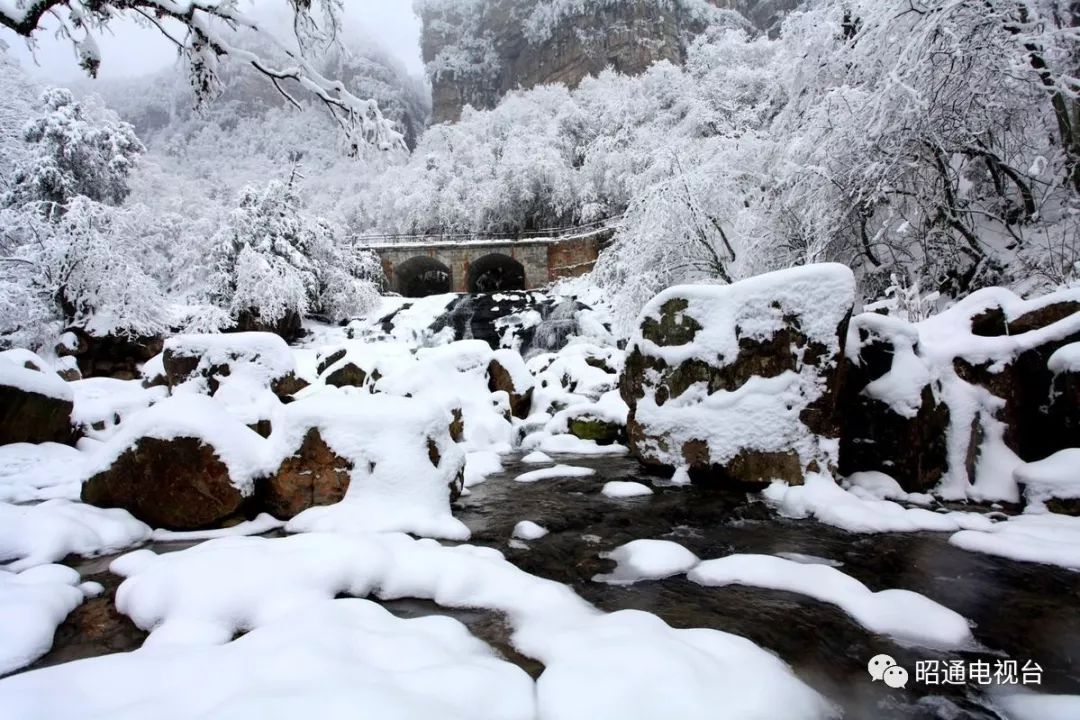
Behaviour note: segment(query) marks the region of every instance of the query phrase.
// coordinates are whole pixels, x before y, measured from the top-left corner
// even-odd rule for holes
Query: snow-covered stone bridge
[[[409,298],[449,292],[486,292],[534,289],[560,278],[581,275],[593,268],[600,250],[611,235],[611,230],[605,227],[573,235],[516,239],[465,239],[461,240],[427,239],[416,241],[375,243],[368,245],[380,258],[389,288]]]

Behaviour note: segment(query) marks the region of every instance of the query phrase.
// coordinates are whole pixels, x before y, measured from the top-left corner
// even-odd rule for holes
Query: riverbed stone
[[[229,470],[211,446],[194,437],[178,437],[166,440],[143,436],[113,462],[109,468],[94,475],[82,485],[81,501],[101,507],[121,507],[151,526],[179,530],[189,530],[215,526],[220,521],[239,510],[245,498],[230,478]]]

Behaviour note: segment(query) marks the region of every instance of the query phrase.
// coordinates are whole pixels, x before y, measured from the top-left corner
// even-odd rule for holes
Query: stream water
[[[516,483],[514,476],[538,466],[523,465],[514,456],[504,459],[505,470],[473,488],[455,504],[455,514],[472,529],[472,542],[497,548],[523,570],[570,585],[579,595],[603,610],[638,609],[656,613],[672,626],[712,628],[745,636],[784,659],[802,679],[843,708],[845,718],[999,718],[992,708],[992,690],[973,684],[927,686],[913,681],[916,660],[1013,660],[1038,662],[1043,671],[1038,692],[1080,694],[1080,577],[1080,573],[967,552],[949,545],[945,534],[923,533],[872,535],[852,534],[811,521],[785,519],[744,493],[705,487],[657,488],[651,497],[615,500],[599,492],[607,480],[650,481],[631,458],[561,456],[558,461],[595,468],[595,476]],[[640,537],[675,540],[705,559],[736,553],[795,553],[828,559],[872,589],[901,588],[919,592],[969,618],[981,649],[954,653],[905,646],[867,631],[839,608],[802,595],[742,586],[707,588],[678,577],[617,587],[591,579],[615,566],[599,554]],[[54,649],[33,667],[138,647],[145,635],[114,610],[109,600],[118,580],[107,572],[108,557],[72,563],[87,577],[105,583],[106,595],[85,604],[58,630]],[[392,612],[407,617],[442,613],[458,618],[507,658],[537,677],[543,666],[516,653],[509,643],[510,630],[498,615],[484,611],[444,609],[428,601],[400,600],[384,603]],[[871,656],[888,653],[912,675],[906,690],[892,689],[870,679],[866,667]],[[550,530],[545,538],[527,543],[509,542],[514,524],[527,518]],[[160,543],[151,547],[162,553],[190,545]]]
[[[605,611],[633,608],[656,613],[674,627],[707,627],[742,635],[785,659],[802,679],[841,706],[846,718],[996,718],[985,687],[971,684],[930,686],[909,682],[906,690],[894,690],[870,679],[866,665],[875,654],[888,653],[912,675],[917,660],[1015,660],[1037,662],[1043,669],[1040,692],[1080,694],[1080,585],[1080,573],[967,552],[948,544],[948,534],[928,533],[869,535],[853,534],[812,521],[779,518],[770,508],[744,494],[704,487],[656,488],[653,496],[615,501],[599,493],[607,480],[649,481],[631,458],[563,458],[558,461],[595,468],[594,477],[515,483],[512,477],[535,467],[506,460],[504,472],[475,487],[459,501],[456,513],[473,531],[472,542],[497,547],[516,565],[534,574],[567,583],[583,597]],[[705,588],[680,577],[619,587],[591,580],[615,566],[599,554],[638,538],[673,539],[705,559],[736,553],[798,553],[843,563],[838,568],[875,590],[902,588],[922,593],[971,620],[980,651],[951,653],[905,646],[867,631],[837,607],[794,593],[739,586]],[[525,518],[546,527],[551,534],[524,546],[507,544],[514,525]]]

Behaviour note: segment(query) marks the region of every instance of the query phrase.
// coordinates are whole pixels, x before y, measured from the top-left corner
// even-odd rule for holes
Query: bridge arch
[[[415,298],[451,292],[453,286],[452,279],[452,272],[449,266],[434,257],[419,255],[408,259],[396,266],[393,271],[396,291],[405,297]]]
[[[492,252],[478,258],[469,264],[467,280],[467,288],[469,293],[486,293],[513,290],[523,290],[527,288],[526,282],[525,269],[522,263],[508,255],[496,252]]]

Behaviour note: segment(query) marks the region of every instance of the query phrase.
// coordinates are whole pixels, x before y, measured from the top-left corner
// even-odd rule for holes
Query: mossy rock
[[[599,444],[610,444],[622,441],[625,436],[625,430],[623,426],[586,415],[570,419],[568,423],[568,429],[571,434],[581,439],[595,441]]]

